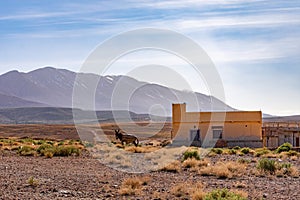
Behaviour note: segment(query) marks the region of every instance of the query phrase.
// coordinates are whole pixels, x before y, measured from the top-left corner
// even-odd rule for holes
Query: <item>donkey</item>
[[[118,128],[116,131],[115,129],[115,135],[117,140],[118,138],[121,142],[123,146],[124,142],[127,144],[129,143],[133,143],[137,148],[139,141],[137,137],[133,135],[124,134],[120,133],[120,131]]]

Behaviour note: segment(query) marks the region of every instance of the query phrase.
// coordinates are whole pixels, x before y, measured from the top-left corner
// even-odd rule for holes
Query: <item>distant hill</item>
[[[0,124],[34,124],[38,123],[51,124],[74,124],[73,117],[73,112],[71,108],[65,108],[43,107],[34,107],[32,108],[12,108],[0,109]],[[96,111],[97,120],[96,121],[101,122],[113,122],[115,118],[112,111]],[[137,114],[133,112],[129,112],[131,120],[136,121],[149,121],[151,117],[154,119],[161,119],[157,116],[152,116],[148,114]],[[92,111],[84,111],[76,108],[76,113],[80,115],[81,122],[95,122],[95,119],[91,117],[94,112]],[[129,111],[114,111],[117,115],[117,120],[121,120],[124,121],[128,120],[127,115]],[[166,119],[170,122],[170,117]]]
[[[265,122],[287,122],[300,121],[300,115],[294,115],[292,116],[281,116],[271,117],[267,117],[262,120]]]
[[[10,96],[5,94],[1,94],[0,92],[0,108],[7,108],[24,107],[42,107],[49,106],[46,104],[40,103],[27,100],[22,99],[14,96]]]
[[[50,67],[46,67],[26,73],[15,71],[11,71],[0,76],[0,108],[52,107],[57,108],[57,107],[72,108],[72,100],[73,88],[75,84],[82,92],[82,96],[85,97],[85,92],[91,88],[88,86],[92,83],[98,83],[95,92],[95,110],[129,110],[135,113],[149,113],[149,108],[155,108],[155,104],[163,107],[167,115],[171,116],[171,107],[172,103],[181,102],[186,102],[188,105],[188,109],[205,111],[212,110],[212,102],[214,102],[214,110],[235,110],[214,97],[205,95],[200,93],[196,93],[185,91],[181,91],[165,87],[157,84],[153,84],[142,82],[127,76],[99,76],[94,74],[84,73],[77,73],[63,69],[58,69]],[[112,95],[116,95],[116,103],[114,107],[111,106]],[[126,99],[126,91],[134,91],[130,97],[130,100]],[[122,86],[122,89],[116,94],[114,92],[117,86]],[[76,76],[80,76],[82,78],[75,83]],[[157,114],[153,109],[151,114]],[[78,108],[86,110],[83,106]]]

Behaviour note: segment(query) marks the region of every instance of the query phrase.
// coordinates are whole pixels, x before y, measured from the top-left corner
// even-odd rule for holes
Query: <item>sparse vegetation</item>
[[[246,200],[247,198],[247,194],[245,193],[229,191],[228,189],[217,189],[212,191],[208,193],[207,193],[203,199],[206,200]]]
[[[0,139],[0,147],[12,151],[17,151],[18,154],[22,156],[44,156],[48,158],[52,158],[54,156],[70,156],[72,155],[79,156],[83,147],[84,146],[80,145],[77,141],[76,143],[73,142],[74,145],[67,145],[62,142],[54,141],[40,140],[36,140],[29,138],[25,138],[23,139]]]
[[[284,152],[288,152],[292,149],[292,145],[289,143],[285,143],[283,144],[276,149],[275,152],[278,153]]]
[[[30,146],[20,146],[18,149],[18,154],[22,156],[32,156],[36,155],[36,152],[34,148]]]
[[[28,184],[33,187],[36,187],[38,184],[39,183],[37,179],[36,179],[32,176],[30,177],[29,178],[27,181]]]
[[[177,173],[180,172],[181,168],[181,163],[179,161],[175,161],[163,167],[161,170],[162,171]]]
[[[259,160],[258,163],[257,168],[262,171],[267,172],[271,174],[274,174],[276,170],[276,168],[275,161],[270,159],[264,158],[263,158]]]
[[[183,153],[183,161],[189,159],[189,158],[193,158],[197,160],[200,160],[200,156],[198,151],[196,150],[187,150],[187,151]]]
[[[270,154],[271,152],[269,149],[265,148],[257,148],[259,149],[255,149],[255,151],[254,156],[259,157],[266,154]]]
[[[137,178],[128,178],[123,181],[120,189],[119,192],[122,195],[134,195],[139,193],[141,189],[142,185],[141,181]]]
[[[211,152],[218,154],[222,154],[223,153],[223,149],[219,148],[215,148],[211,149]]]
[[[250,150],[249,148],[243,148],[239,151],[242,152],[243,154],[247,154],[251,151]]]
[[[171,189],[171,193],[176,197],[183,197],[188,195],[189,194],[188,191],[187,185],[183,183],[179,184],[175,186]]]

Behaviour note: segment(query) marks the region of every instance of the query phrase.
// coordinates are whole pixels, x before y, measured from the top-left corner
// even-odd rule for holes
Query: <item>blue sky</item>
[[[300,114],[300,61],[300,2],[296,1],[226,0],[199,0],[175,1],[177,0],[159,1],[52,1],[12,0],[8,1],[0,0],[0,74],[15,69],[25,72],[45,66],[50,66],[78,71],[81,65],[90,53],[104,40],[122,32],[134,29],[148,27],[170,29],[183,34],[194,40],[204,49],[214,62],[223,81],[227,103],[233,107],[245,110],[261,110],[266,113],[282,115]],[[144,55],[149,55],[160,64],[179,65],[180,61],[162,54],[148,52],[130,56],[119,61],[119,65],[129,66],[136,62],[141,64],[145,59]],[[199,92],[208,93],[197,81],[190,81],[191,88]],[[109,71],[114,74],[123,73],[124,71],[116,69]],[[189,77],[193,73],[186,69],[183,77]],[[183,86],[170,83],[170,86],[185,90]],[[169,85],[165,81],[161,84]]]

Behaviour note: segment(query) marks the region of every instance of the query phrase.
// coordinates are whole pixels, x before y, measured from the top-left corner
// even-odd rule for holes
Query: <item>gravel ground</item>
[[[219,179],[215,177],[201,176],[196,173],[189,170],[183,170],[179,173],[163,172],[162,171],[139,174],[133,174],[117,171],[106,166],[90,156],[86,153],[78,157],[54,157],[50,159],[42,157],[23,157],[8,151],[1,151],[0,156],[0,199],[6,200],[13,199],[189,199],[185,197],[177,197],[171,192],[175,185],[182,183],[188,187],[192,187],[197,183],[203,183],[205,192],[217,188],[239,189],[247,192],[250,199],[291,199],[300,200],[300,178],[268,176],[263,177],[259,177],[249,174],[241,177],[229,179]],[[122,196],[119,192],[123,180],[132,177],[137,177],[142,179],[146,177],[148,180],[147,184],[142,187],[139,193],[132,196]],[[212,162],[219,160],[236,160],[240,156],[218,156],[212,158]],[[292,163],[300,169],[299,160]],[[32,177],[32,182],[30,183],[30,177]],[[255,159],[250,157],[248,159]]]

